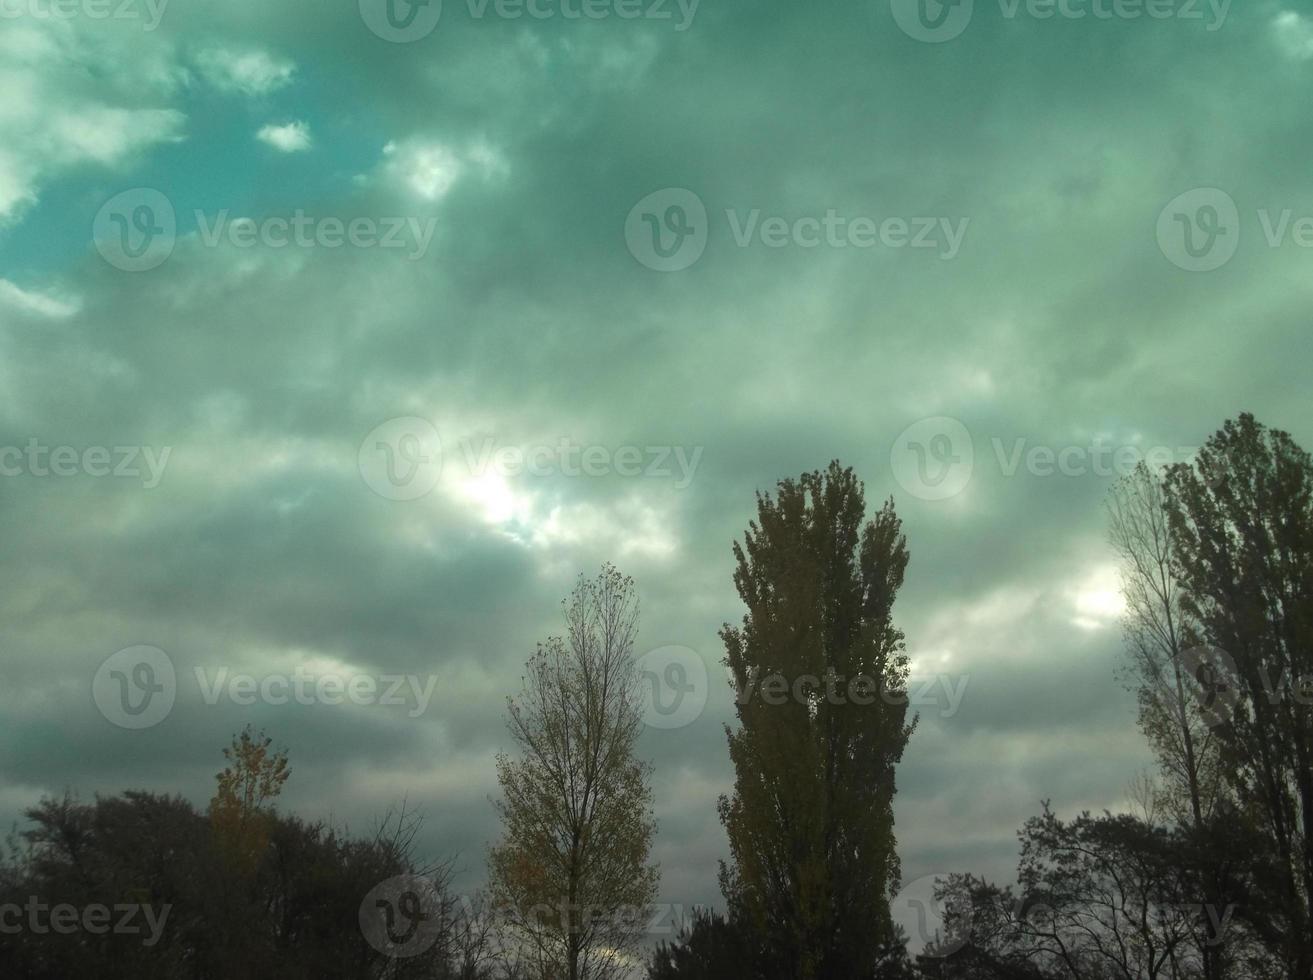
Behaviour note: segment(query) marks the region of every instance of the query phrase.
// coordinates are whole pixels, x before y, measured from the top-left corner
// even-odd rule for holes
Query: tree
[[[660,943],[650,956],[647,969],[648,980],[754,980],[753,969],[755,958],[751,942],[742,924],[713,911],[698,908],[693,918],[673,943]]]
[[[1109,538],[1119,558],[1126,613],[1123,625],[1139,707],[1139,724],[1156,755],[1165,784],[1161,799],[1174,818],[1200,828],[1210,816],[1223,790],[1216,739],[1204,715],[1197,711],[1188,665],[1181,654],[1199,642],[1182,606],[1184,595],[1174,575],[1164,487],[1158,476],[1143,463],[1113,486],[1107,502]]]
[[[1204,933],[1218,976],[1267,978],[1275,975],[1238,917],[1245,904],[1250,875],[1243,859],[1230,861],[1221,905],[1201,899],[1197,866],[1212,869],[1212,859],[1200,851],[1241,843],[1237,837],[1223,837],[1223,821],[1216,821],[1203,839],[1188,825],[1176,828],[1156,826],[1128,814],[1081,815],[1068,823],[1057,818],[1045,803],[1043,814],[1028,820],[1019,835],[1022,845],[1018,873],[1019,889],[1002,888],[970,875],[953,875],[936,889],[936,897],[946,911],[946,942],[937,951],[933,944],[920,960],[925,975],[943,980],[1012,980],[1022,978],[1192,980],[1206,975],[1199,935]]]
[[[12,909],[0,931],[0,976],[39,980],[92,977],[108,980],[246,980],[255,976],[303,980],[491,980],[490,945],[477,905],[465,908],[449,890],[449,864],[419,865],[412,854],[419,821],[405,811],[389,811],[371,837],[349,838],[321,824],[277,814],[270,817],[268,845],[254,871],[236,868],[213,844],[213,823],[182,798],[131,791],[83,805],[71,797],[44,800],[26,813],[30,825],[0,878],[0,906],[24,909],[17,931]],[[404,958],[391,957],[370,942],[360,927],[362,904],[379,884],[400,877],[426,879],[432,886],[421,914],[435,918],[425,925],[432,944]],[[127,928],[56,930],[49,928],[51,910],[58,906],[108,909],[109,923],[124,923]],[[38,916],[34,926],[27,917],[30,905]]]
[[[510,733],[520,756],[498,755],[497,770],[503,797],[496,805],[503,824],[503,838],[490,853],[490,888],[494,899],[539,972],[551,980],[598,980],[621,975],[645,925],[660,874],[649,858],[654,828],[649,767],[634,754],[643,723],[633,650],[639,608],[632,580],[607,564],[595,580],[581,578],[564,605],[566,636],[549,638],[528,662],[521,697],[508,700]]]
[[[1192,464],[1179,464],[1167,472],[1166,495],[1174,573],[1184,592],[1183,605],[1213,652],[1200,667],[1206,670],[1213,711],[1226,779],[1243,813],[1264,828],[1271,853],[1281,856],[1286,866],[1265,923],[1270,942],[1281,948],[1290,977],[1313,978],[1313,848],[1313,527],[1313,466],[1308,455],[1284,432],[1268,429],[1245,413],[1212,436]]]
[[[262,732],[255,734],[248,724],[222,752],[229,764],[216,777],[218,787],[209,809],[216,841],[237,868],[253,871],[268,843],[272,820],[267,807],[279,794],[290,775],[286,750],[272,749],[272,739]]]
[[[726,730],[735,774],[733,794],[720,800],[720,813],[729,837],[732,865],[722,867],[722,887],[730,904],[755,929],[767,975],[796,980],[836,980],[870,976],[894,932],[888,907],[899,881],[892,812],[896,768],[915,723],[908,725],[903,634],[892,625],[892,607],[909,559],[892,500],[864,525],[864,489],[851,471],[834,462],[826,470],[779,482],[776,497],[758,494],[758,516],[734,551],[737,563],[734,581],[747,610],[741,627],[721,631],[738,697],[738,731]]]
[[[1122,594],[1127,608],[1123,624],[1130,665],[1130,674],[1139,705],[1139,725],[1156,756],[1163,781],[1159,792],[1146,782],[1137,785],[1150,824],[1160,803],[1176,821],[1202,833],[1224,793],[1218,743],[1206,715],[1197,709],[1197,691],[1188,656],[1198,645],[1198,634],[1183,605],[1185,595],[1174,573],[1165,491],[1161,478],[1142,463],[1113,486],[1106,503],[1110,541],[1121,563]],[[1206,980],[1216,977],[1217,950],[1202,927],[1195,934],[1196,949]]]

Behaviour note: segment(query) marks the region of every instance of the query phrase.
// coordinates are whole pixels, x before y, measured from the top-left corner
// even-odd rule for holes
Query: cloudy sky
[[[478,885],[495,828],[493,756],[507,746],[502,709],[535,642],[559,628],[559,603],[577,574],[610,559],[636,578],[643,606],[639,651],[698,685],[679,728],[658,714],[641,747],[654,763],[663,902],[715,901],[715,861],[728,850],[714,804],[731,779],[722,727],[733,715],[717,628],[740,617],[729,548],[753,514],[755,491],[839,457],[865,479],[869,506],[892,494],[905,521],[913,561],[896,611],[913,659],[922,719],[900,770],[897,816],[905,878],[968,869],[1007,879],[1015,864],[1015,828],[1049,797],[1061,812],[1122,806],[1128,781],[1148,760],[1120,683],[1117,585],[1099,511],[1113,474],[1141,457],[1178,460],[1242,409],[1313,444],[1308,408],[1313,22],[1290,0],[1120,0],[794,3],[705,0],[390,1],[6,0],[0,6],[0,710],[0,818],[6,826],[44,794],[150,788],[208,801],[223,743],[246,722],[265,727],[292,755],[286,807],[360,827],[403,797],[424,810],[429,851],[459,855],[465,884]],[[358,678],[358,696],[276,704],[279,676]],[[166,688],[143,714],[116,710],[116,684]],[[422,691],[384,700],[392,676],[415,676]],[[245,696],[243,674],[276,696]]]

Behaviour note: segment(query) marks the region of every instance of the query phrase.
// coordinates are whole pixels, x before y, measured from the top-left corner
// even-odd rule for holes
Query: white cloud
[[[1294,11],[1285,11],[1274,18],[1273,25],[1278,43],[1289,57],[1299,60],[1308,60],[1313,57],[1313,22]]]
[[[1117,565],[1104,565],[1095,569],[1068,592],[1076,612],[1072,620],[1074,625],[1087,630],[1100,629],[1116,624],[1125,613],[1125,602],[1121,592],[1121,581]]]
[[[281,126],[269,124],[263,127],[257,132],[257,139],[284,153],[293,153],[307,150],[313,145],[308,123],[296,121]]]
[[[392,178],[401,182],[425,200],[438,201],[445,197],[462,174],[463,164],[456,154],[439,142],[409,141],[401,145],[391,141],[384,148],[384,154],[388,159],[385,169]]]
[[[88,163],[117,168],[148,147],[182,138],[185,115],[160,105],[173,94],[181,76],[168,48],[147,37],[131,52],[117,35],[82,32],[63,22],[7,26],[0,36],[0,89],[6,96],[0,103],[0,226],[10,223],[38,200],[41,188],[60,172]]]
[[[460,149],[436,140],[414,137],[401,141],[391,141],[383,147],[384,160],[382,171],[388,181],[399,184],[426,200],[440,202],[470,170],[486,178],[496,175],[504,175],[509,169],[505,159],[497,149],[483,140],[476,140]]]
[[[268,94],[289,84],[295,72],[295,64],[288,60],[278,58],[260,49],[235,49],[224,47],[211,47],[200,52],[195,59],[204,79],[221,91],[255,96]]]
[[[26,291],[6,279],[0,277],[0,304],[52,319],[63,319],[77,313],[81,306],[80,301],[61,298],[45,293]]]

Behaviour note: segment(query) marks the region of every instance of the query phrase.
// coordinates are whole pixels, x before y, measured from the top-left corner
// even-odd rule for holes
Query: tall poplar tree
[[[722,885],[732,910],[756,936],[764,973],[782,980],[852,980],[871,976],[894,934],[889,903],[899,884],[892,809],[896,768],[913,728],[908,722],[903,634],[892,624],[891,612],[909,557],[892,500],[867,522],[863,487],[850,470],[833,461],[827,470],[780,482],[775,496],[758,495],[758,516],[734,550],[737,564],[734,580],[747,611],[740,628],[725,626],[722,636],[738,698],[738,730],[727,732],[735,774],[734,792],[719,803],[731,845],[731,865],[722,867]]]
[[[1285,432],[1266,428],[1245,413],[1210,438],[1192,465],[1180,464],[1167,472],[1166,491],[1174,573],[1184,592],[1184,607],[1216,654],[1205,664],[1214,729],[1220,742],[1223,773],[1246,818],[1254,820],[1266,835],[1281,867],[1278,880],[1254,925],[1274,948],[1281,948],[1291,978],[1313,979],[1313,659],[1313,461]]]

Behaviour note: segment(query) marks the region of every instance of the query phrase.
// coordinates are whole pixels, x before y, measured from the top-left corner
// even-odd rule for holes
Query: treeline
[[[218,776],[219,788],[206,813],[179,797],[133,791],[83,804],[68,796],[46,800],[26,814],[31,826],[9,841],[7,859],[0,869],[0,977],[39,980],[82,978],[129,980],[392,977],[419,980],[478,980],[491,953],[479,906],[459,900],[449,887],[450,867],[417,863],[414,842],[420,822],[405,809],[387,813],[369,835],[355,836],[277,812],[271,805],[289,772],[286,755],[248,728],[224,751],[230,763]],[[397,958],[371,932],[361,903],[383,883],[423,881],[425,928],[433,938],[419,957]]]
[[[633,582],[609,566],[580,582],[563,604],[564,634],[545,640],[526,664],[521,691],[506,704],[514,752],[497,758],[501,836],[489,851],[487,893],[464,899],[451,891],[451,866],[422,863],[414,852],[418,822],[403,806],[362,837],[279,813],[274,804],[290,772],[287,758],[260,732],[236,736],[205,813],[181,799],[134,792],[84,805],[68,797],[36,806],[0,869],[0,976],[142,978],[433,978],[458,980],[734,980],[1313,980],[1313,464],[1289,436],[1241,415],[1212,437],[1194,460],[1157,473],[1142,466],[1114,487],[1107,502],[1111,544],[1123,567],[1128,681],[1158,770],[1133,780],[1134,812],[1059,818],[1046,802],[1021,829],[1016,883],[1000,885],[963,872],[943,879],[917,926],[924,948],[913,958],[891,907],[903,885],[893,818],[897,766],[917,723],[907,712],[908,655],[892,612],[910,556],[892,500],[868,517],[862,483],[838,462],[758,495],[756,517],[734,549],[734,582],[747,614],[722,632],[738,722],[725,730],[735,780],[717,808],[730,845],[719,870],[724,911],[700,911],[676,939],[651,947],[647,929],[658,890],[650,766],[636,755],[644,708],[634,654],[639,609]]]
[[[1291,437],[1242,414],[1213,436],[1194,460],[1156,473],[1143,466],[1114,486],[1107,503],[1110,540],[1123,568],[1128,685],[1138,698],[1140,727],[1158,761],[1157,773],[1132,780],[1134,812],[1059,819],[1047,804],[1022,827],[1016,885],[1001,886],[964,872],[940,880],[935,895],[939,924],[914,963],[878,957],[879,941],[889,936],[888,919],[868,908],[852,923],[841,880],[857,865],[890,896],[897,878],[889,837],[854,833],[856,815],[830,794],[823,778],[850,765],[854,750],[873,763],[880,751],[845,742],[848,722],[820,704],[790,718],[759,705],[740,711],[741,731],[729,735],[740,788],[746,779],[752,790],[722,803],[733,859],[722,875],[728,912],[703,915],[677,943],[661,945],[649,964],[649,980],[837,980],[914,976],[944,980],[1307,980],[1313,976],[1313,579],[1313,465]],[[787,659],[810,639],[826,646],[825,663],[841,664],[857,638],[881,633],[881,625],[839,612],[827,600],[831,582],[864,598],[881,593],[856,586],[850,571],[875,554],[882,584],[901,581],[901,557],[875,543],[888,540],[891,524],[869,524],[858,552],[848,531],[831,536],[819,527],[843,527],[822,504],[833,480],[807,506],[795,499],[784,514],[815,517],[822,560],[796,562],[808,550],[794,533],[750,533],[737,580],[753,615],[726,638],[736,675],[740,636],[752,635],[765,660]],[[758,766],[734,747],[746,736],[756,745],[798,746],[797,765]],[[773,506],[763,503],[761,532],[790,525]],[[782,563],[785,574],[769,582],[751,572],[759,561]],[[901,750],[901,736],[886,718],[876,745]],[[834,844],[825,868],[811,865],[817,839]],[[740,837],[744,799],[755,831]],[[874,850],[852,851],[852,840],[881,842]]]

